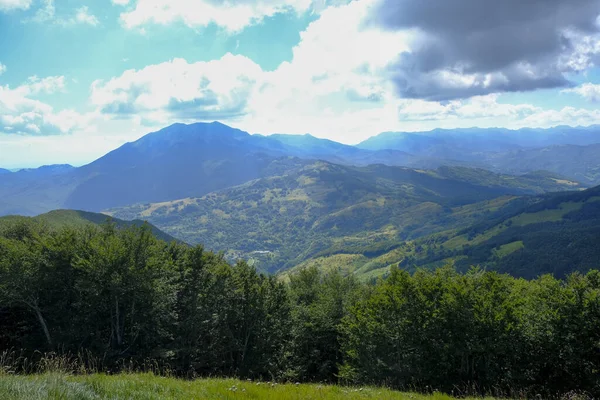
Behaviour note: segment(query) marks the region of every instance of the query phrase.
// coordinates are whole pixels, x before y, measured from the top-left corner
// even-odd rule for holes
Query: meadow
[[[317,399],[321,400],[332,399],[342,399],[351,400],[355,399],[426,400],[439,400],[452,399],[452,397],[439,393],[425,395],[393,391],[381,388],[361,387],[352,387],[312,384],[280,384],[268,382],[259,382],[230,379],[210,379],[184,380],[159,376],[149,373],[108,375],[104,374],[78,375],[59,373],[48,373],[40,375],[0,375],[0,398],[6,400],[22,400],[51,399],[55,400],[120,399],[166,399],[263,399],[292,400]]]

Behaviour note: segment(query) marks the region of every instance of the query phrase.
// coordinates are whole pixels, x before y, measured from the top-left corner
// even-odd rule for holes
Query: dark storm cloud
[[[600,0],[380,0],[369,20],[391,30],[412,29],[419,33],[412,46],[413,52],[400,55],[391,72],[400,95],[406,97],[429,98],[456,98],[501,91],[517,91],[562,86],[569,84],[562,74],[572,68],[560,58],[575,51],[576,45],[573,38],[589,36],[598,33],[597,17],[600,13]],[[469,83],[448,82],[440,71],[449,71],[456,74],[469,75],[473,78]]]

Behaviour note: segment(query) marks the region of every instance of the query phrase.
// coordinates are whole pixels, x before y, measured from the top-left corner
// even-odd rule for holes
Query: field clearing
[[[76,376],[57,373],[50,373],[42,375],[16,376],[12,375],[0,375],[0,398],[4,400],[21,400],[54,399],[58,400],[117,399],[154,399],[159,400],[218,399],[222,400],[235,399],[299,400],[310,399],[339,399],[352,400],[356,399],[425,400],[440,400],[453,399],[450,396],[438,393],[427,395],[397,392],[380,388],[359,387],[355,388],[339,386],[311,384],[278,384],[266,382],[243,381],[231,379],[202,379],[190,381],[156,376],[151,373],[110,375],[98,374]]]

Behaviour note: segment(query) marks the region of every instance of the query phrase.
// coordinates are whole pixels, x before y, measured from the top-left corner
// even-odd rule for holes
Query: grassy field
[[[67,399],[85,400],[90,399],[232,399],[292,399],[296,400],[313,399],[393,399],[433,400],[452,399],[449,396],[437,393],[430,395],[397,392],[375,388],[354,388],[324,385],[292,384],[287,385],[226,379],[206,379],[190,381],[161,377],[150,374],[124,374],[111,376],[100,374],[78,376],[54,373],[25,376],[0,375],[0,398],[4,400]]]

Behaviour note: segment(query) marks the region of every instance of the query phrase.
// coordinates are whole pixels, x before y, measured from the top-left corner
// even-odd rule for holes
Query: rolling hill
[[[263,178],[196,198],[187,198],[175,201],[141,204],[108,210],[109,214],[126,219],[145,218],[172,235],[189,243],[204,243],[209,249],[228,251],[229,259],[252,258],[270,272],[291,267],[307,259],[345,249],[370,253],[381,253],[397,245],[399,241],[426,235],[453,227],[466,227],[485,216],[489,217],[500,209],[513,207],[517,196],[543,193],[550,190],[565,190],[579,185],[548,176],[518,177],[495,174],[487,171],[455,167],[444,167],[437,170],[419,170],[381,165],[365,167],[352,167],[318,161],[277,176]]]
[[[304,267],[314,265],[322,269],[339,268],[365,279],[386,275],[391,264],[413,271],[417,268],[435,268],[452,261],[461,272],[475,266],[506,273],[519,277],[532,278],[548,273],[563,278],[575,271],[586,272],[600,267],[600,248],[597,243],[600,236],[600,186],[583,191],[550,194],[513,200],[512,207],[502,207],[494,214],[489,213],[486,217],[466,228],[451,229],[413,240],[403,242],[389,251],[374,255],[350,249],[342,249],[338,252],[307,260],[285,274],[292,274]]]
[[[53,229],[59,229],[66,226],[73,227],[83,227],[103,224],[109,221],[115,224],[117,228],[125,228],[133,226],[140,226],[148,224],[154,236],[160,239],[169,242],[178,240],[162,231],[153,225],[141,220],[126,221],[103,214],[72,210],[55,210],[44,214],[42,214],[35,217],[9,216],[0,217],[0,227],[8,225],[23,220],[30,220],[38,222],[47,226]]]

